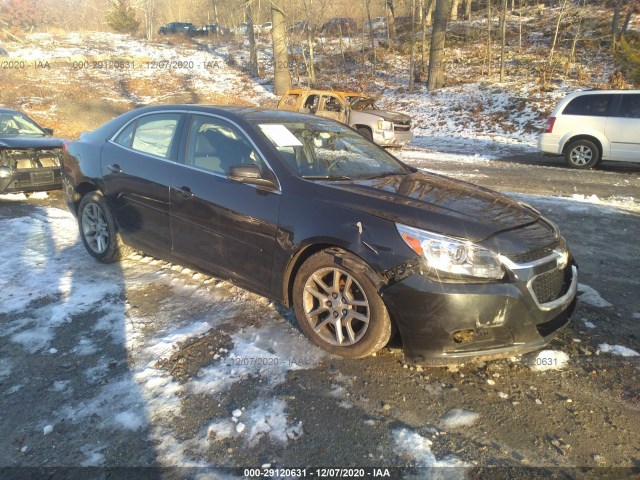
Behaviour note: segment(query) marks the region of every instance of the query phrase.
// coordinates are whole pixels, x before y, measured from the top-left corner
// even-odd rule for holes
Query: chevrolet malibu
[[[409,361],[436,364],[478,356],[495,357],[530,351],[545,345],[568,322],[576,304],[577,268],[557,227],[532,208],[484,188],[409,167],[350,128],[332,120],[284,111],[254,108],[167,105],[141,108],[124,114],[64,147],[63,187],[68,206],[78,219],[80,236],[89,254],[102,263],[115,262],[130,248],[205,271],[292,307],[300,326],[311,341],[331,353],[354,358],[368,356],[385,346],[397,331]]]

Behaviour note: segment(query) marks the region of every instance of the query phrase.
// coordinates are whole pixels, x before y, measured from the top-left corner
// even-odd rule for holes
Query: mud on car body
[[[61,188],[61,180],[60,163],[62,152],[63,140],[51,136],[52,131],[41,127],[32,120],[23,114],[14,110],[0,109],[0,193],[31,192],[57,189]]]
[[[350,128],[332,120],[284,111],[244,107],[212,107],[189,105],[165,105],[130,111],[70,144],[65,152],[63,187],[70,210],[77,215],[82,240],[89,254],[104,263],[119,259],[126,244],[159,257],[205,271],[293,307],[300,326],[310,340],[330,352],[352,358],[367,356],[385,346],[397,328],[408,359],[431,364],[478,355],[498,356],[533,350],[549,342],[556,331],[567,324],[575,306],[578,270],[557,227],[532,208],[484,188],[409,167]]]

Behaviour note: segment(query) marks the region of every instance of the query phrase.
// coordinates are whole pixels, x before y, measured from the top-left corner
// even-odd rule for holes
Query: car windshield
[[[336,180],[373,178],[396,174],[412,174],[412,170],[400,163],[388,153],[368,141],[354,130],[336,123],[319,119],[312,119],[307,121],[288,122],[273,124],[260,123],[258,126],[264,135],[275,147],[283,160],[296,174],[302,178]]]
[[[47,135],[37,124],[27,117],[17,112],[0,112],[0,135],[13,135],[36,136]]]

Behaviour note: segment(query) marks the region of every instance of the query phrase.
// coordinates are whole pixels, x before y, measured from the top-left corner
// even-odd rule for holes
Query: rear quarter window
[[[574,115],[597,116],[608,116],[613,97],[613,94],[599,94],[597,95],[581,95],[571,100],[562,112],[563,115]]]

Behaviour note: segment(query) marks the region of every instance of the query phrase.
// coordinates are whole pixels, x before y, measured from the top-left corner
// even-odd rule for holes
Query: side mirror
[[[44,132],[49,135],[53,135],[53,129],[49,128],[43,128]]]
[[[263,178],[259,167],[254,164],[242,164],[230,166],[227,172],[227,178],[235,182],[255,185],[272,189],[277,189],[276,185],[272,180]]]

